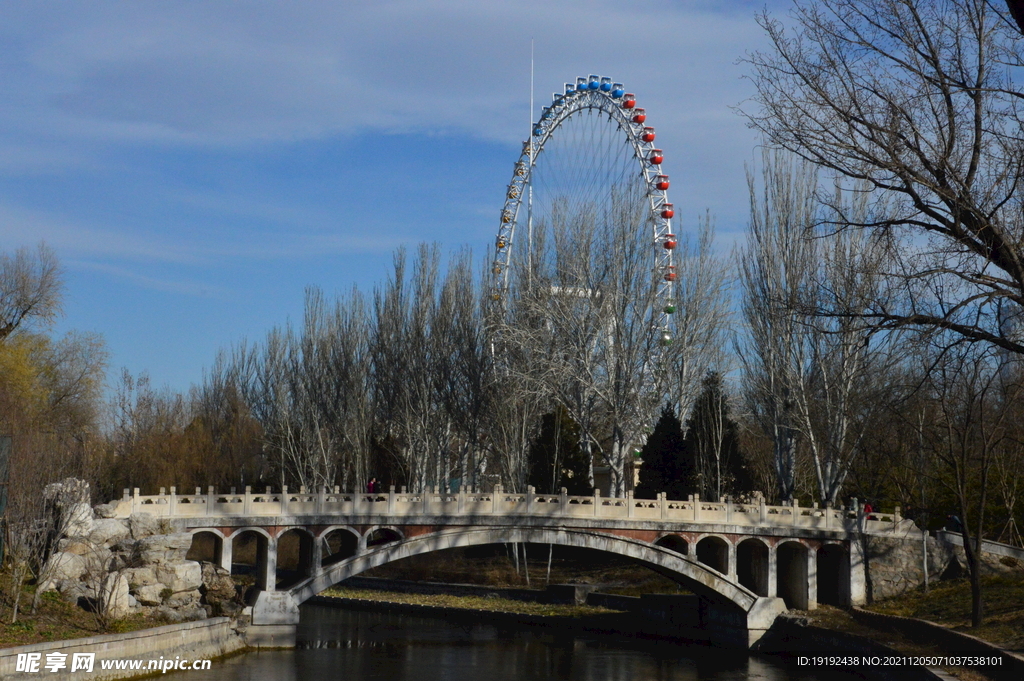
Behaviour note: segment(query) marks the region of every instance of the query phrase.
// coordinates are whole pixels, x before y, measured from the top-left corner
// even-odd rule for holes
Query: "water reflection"
[[[298,637],[308,648],[298,650],[251,653],[215,663],[212,671],[187,673],[188,681],[318,681],[337,678],[349,681],[510,681],[725,681],[754,679],[766,681],[814,681],[827,677],[778,663],[773,659],[693,645],[547,632],[541,629],[513,630],[487,625],[466,625],[403,615],[345,610],[318,606],[304,606]]]

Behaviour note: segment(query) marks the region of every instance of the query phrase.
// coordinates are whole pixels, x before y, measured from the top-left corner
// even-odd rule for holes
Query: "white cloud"
[[[305,2],[295,3],[58,3],[26,3],[9,17],[2,36],[13,72],[7,80],[21,106],[0,112],[0,118],[36,135],[166,143],[243,144],[262,141],[304,139],[368,129],[387,131],[450,131],[514,143],[526,131],[530,37],[536,41],[538,99],[542,101],[565,80],[599,70],[624,81],[651,104],[663,126],[682,126],[709,109],[717,111],[743,97],[734,59],[760,37],[749,5],[732,12],[711,12],[714,3],[644,5],[616,2],[531,2],[495,3],[394,0],[370,3]]]

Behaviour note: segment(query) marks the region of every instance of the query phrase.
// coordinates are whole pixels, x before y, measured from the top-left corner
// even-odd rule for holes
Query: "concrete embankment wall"
[[[779,617],[775,624],[754,647],[755,652],[780,655],[789,658],[821,656],[867,656],[884,658],[903,655],[888,647],[861,636],[803,624],[796,618]],[[859,666],[844,668],[840,664],[835,670],[863,674],[868,678],[884,681],[956,681],[954,677],[938,669],[907,666]],[[823,667],[817,667],[818,672],[828,670]]]
[[[917,619],[877,613],[855,608],[851,613],[854,618],[861,623],[879,630],[897,632],[913,642],[938,645],[945,653],[952,655],[960,654],[1000,658],[1001,662],[998,666],[992,666],[980,671],[990,678],[1017,681],[1024,678],[1024,655],[1015,654],[978,638],[929,622]]]
[[[124,659],[144,660],[143,669],[149,660],[181,658],[188,661],[217,658],[246,648],[245,640],[234,630],[232,619],[225,617],[217,617],[198,621],[169,625],[122,634],[113,634],[0,649],[0,679],[26,679],[36,675],[16,671],[18,654],[41,653],[39,674],[54,680],[86,678],[97,681],[129,678],[154,673],[154,670],[102,670],[101,661]],[[74,653],[96,653],[93,673],[70,672]],[[65,653],[65,668],[51,673],[45,666],[49,653]]]

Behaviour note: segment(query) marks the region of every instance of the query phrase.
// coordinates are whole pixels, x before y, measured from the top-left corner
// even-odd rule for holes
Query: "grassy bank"
[[[927,620],[976,637],[1015,652],[1024,652],[1024,572],[982,578],[983,600],[985,604],[985,617],[983,625],[977,628],[970,627],[971,598],[970,583],[965,579],[944,581],[933,584],[927,594],[922,589],[897,597],[878,602],[867,608],[873,611],[887,614]]]
[[[558,605],[521,601],[499,598],[468,596],[456,596],[444,594],[417,594],[335,587],[327,590],[321,595],[334,597],[379,602],[408,604],[437,607],[543,616],[572,617],[582,617],[617,612],[605,608],[590,606]]]
[[[21,608],[16,622],[11,623],[13,601],[8,574],[0,575],[6,588],[0,594],[1,605],[0,610],[0,647],[11,647],[93,636],[101,634],[122,633],[163,625],[167,622],[139,616],[102,623],[95,614],[62,600],[58,593],[52,592],[42,595],[37,613],[30,612],[34,589],[31,585],[23,587],[21,598]]]

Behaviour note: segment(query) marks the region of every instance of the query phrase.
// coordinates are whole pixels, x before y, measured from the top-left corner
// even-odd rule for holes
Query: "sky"
[[[625,84],[656,128],[676,210],[676,231],[685,233],[706,210],[716,218],[719,250],[725,254],[745,229],[748,209],[743,165],[753,160],[758,139],[734,109],[753,93],[740,57],[766,44],[754,17],[764,0],[695,0],[655,3],[597,0],[487,2],[422,0],[189,2],[40,1],[3,3],[0,44],[0,252],[45,242],[54,248],[64,268],[66,291],[58,333],[73,329],[102,334],[110,354],[108,375],[148,373],[154,386],[183,391],[200,380],[218,352],[246,339],[257,342],[272,326],[301,319],[304,288],[317,285],[331,295],[372,288],[387,278],[394,248],[438,241],[446,253],[468,246],[482,259],[497,232],[505,186],[539,109],[576,76],[603,75]],[[534,51],[534,111],[530,109],[530,42]],[[768,7],[782,14],[786,3],[775,0]]]

